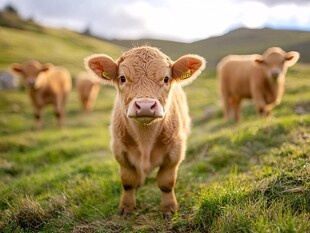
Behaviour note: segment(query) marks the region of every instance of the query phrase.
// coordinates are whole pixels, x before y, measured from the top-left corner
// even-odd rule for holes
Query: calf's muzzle
[[[156,118],[162,118],[164,114],[163,112],[163,108],[159,101],[155,99],[147,98],[138,98],[140,99],[136,99],[132,100],[129,106],[127,114],[128,117],[133,118],[142,123],[148,123],[155,119]]]

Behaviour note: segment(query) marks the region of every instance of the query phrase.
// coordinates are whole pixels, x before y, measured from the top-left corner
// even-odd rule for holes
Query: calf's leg
[[[227,95],[223,95],[223,102],[224,112],[224,116],[226,120],[230,120],[231,118],[231,114],[232,114],[231,110],[231,106],[229,102],[229,97]]]
[[[241,117],[239,116],[241,116],[240,112],[241,110],[240,105],[241,107],[241,100],[237,97],[233,96],[230,98],[230,102],[232,110],[232,119],[238,121],[239,121]]]
[[[157,184],[160,189],[162,192],[161,202],[160,206],[164,217],[168,217],[174,212],[178,210],[178,206],[175,195],[174,189],[176,181],[178,167],[178,163],[177,165],[165,165],[161,166],[158,172],[157,177]]]
[[[55,115],[57,119],[57,121],[58,127],[62,127],[63,126],[64,116],[65,101],[66,97],[65,95],[59,95],[57,98],[55,108]]]
[[[264,96],[258,95],[257,94],[254,98],[255,106],[257,114],[262,117],[265,116],[266,116],[266,103],[263,97]]]
[[[41,112],[41,108],[35,108],[35,114],[34,112],[35,118],[35,122],[36,120],[35,124],[36,130],[41,130],[42,128]]]
[[[130,166],[121,166],[120,171],[121,175],[121,179],[123,188],[121,198],[119,205],[119,210],[121,215],[123,215],[130,214],[136,207],[136,196],[135,198],[136,193],[136,189],[138,188],[140,180],[141,180],[139,175],[134,167]]]
[[[269,104],[265,105],[263,112],[263,114],[266,118],[267,117],[271,115],[271,112],[274,106],[273,102],[272,104]]]

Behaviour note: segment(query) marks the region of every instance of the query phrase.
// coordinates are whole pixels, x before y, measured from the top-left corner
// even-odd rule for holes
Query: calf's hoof
[[[119,207],[119,214],[122,216],[130,216],[130,214],[137,208],[134,206],[122,205],[122,203]]]
[[[173,215],[174,215],[175,212],[173,211],[169,211],[171,212],[162,212],[163,219],[166,220],[171,220]]]
[[[161,205],[161,211],[164,219],[166,220],[170,220],[174,214],[178,209],[178,207],[177,203],[172,203],[169,205]]]

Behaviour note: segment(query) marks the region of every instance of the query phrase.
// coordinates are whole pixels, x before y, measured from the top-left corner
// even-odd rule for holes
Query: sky
[[[217,0],[213,1],[203,0],[77,0],[0,0],[0,9],[2,9],[8,4],[14,6],[23,17],[27,19],[31,18],[35,21],[45,26],[66,28],[77,31],[82,32],[88,27],[92,34],[109,39],[132,39],[149,38],[178,41],[183,42],[191,42],[215,36],[219,36],[239,27],[256,28],[261,28],[268,27],[276,29],[310,30],[310,0]]]

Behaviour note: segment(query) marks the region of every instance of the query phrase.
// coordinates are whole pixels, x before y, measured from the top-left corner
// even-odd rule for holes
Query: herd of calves
[[[83,73],[77,80],[76,85],[84,111],[90,111],[102,84],[107,84],[115,87],[117,91],[111,122],[111,148],[120,168],[120,173],[123,189],[119,205],[120,213],[124,215],[131,213],[136,207],[135,195],[137,188],[143,184],[145,179],[155,167],[159,167],[156,182],[162,193],[160,207],[164,216],[170,216],[178,207],[174,191],[178,168],[185,155],[187,137],[190,130],[190,117],[186,97],[182,87],[194,81],[205,68],[205,59],[197,55],[189,54],[181,57],[174,62],[157,48],[146,46],[142,46],[127,51],[116,60],[104,54],[94,54],[84,59],[84,64],[88,73]],[[220,90],[223,103],[225,118],[238,121],[240,117],[240,106],[243,98],[253,98],[257,113],[262,116],[268,116],[275,105],[280,103],[284,90],[285,76],[288,68],[296,63],[299,58],[299,52],[286,52],[277,47],[267,49],[262,55],[231,55],[222,59],[217,67]],[[43,65],[33,60],[20,64],[12,64],[10,68],[23,76],[35,113],[37,128],[41,128],[41,108],[48,104],[54,104],[59,126],[63,124],[64,111],[66,98],[72,87],[71,76],[67,69],[49,64]]]
[[[21,64],[15,63],[10,66],[12,71],[22,76],[24,85],[27,90],[34,109],[34,113],[36,120],[36,129],[38,130],[42,128],[41,116],[43,107],[50,104],[54,105],[58,125],[60,128],[63,124],[66,100],[68,94],[72,88],[72,80],[70,72],[65,67],[55,66],[49,63],[43,65],[35,60],[28,60]],[[94,102],[100,89],[100,83],[93,77],[85,72],[83,72],[78,75],[76,83],[76,88],[78,92],[83,111],[88,112],[92,110]]]
[[[250,55],[231,55],[224,57],[218,65],[217,69],[220,91],[222,99],[224,111],[224,115],[226,119],[240,121],[240,115],[241,100],[244,98],[253,99],[258,114],[262,116],[268,116],[274,106],[280,103],[284,92],[285,76],[288,68],[296,63],[299,58],[299,53],[294,51],[286,52],[276,46],[268,49],[261,55],[256,54]],[[30,60],[20,64],[13,63],[10,68],[23,77],[24,84],[28,91],[33,106],[37,129],[41,129],[41,109],[48,104],[53,104],[55,107],[55,113],[59,126],[63,126],[64,111],[67,94],[71,91],[72,85],[72,81],[69,71],[63,67],[54,66],[50,63],[42,65],[37,60]],[[91,112],[103,82],[90,73],[83,72],[78,75],[76,82],[76,90],[78,94],[83,112]]]

